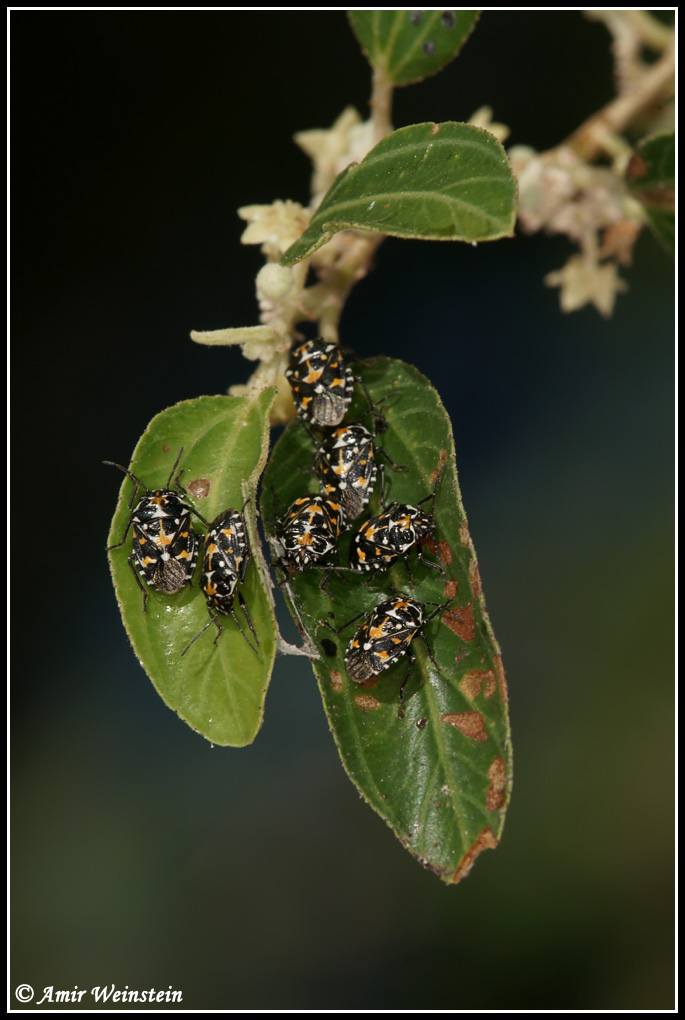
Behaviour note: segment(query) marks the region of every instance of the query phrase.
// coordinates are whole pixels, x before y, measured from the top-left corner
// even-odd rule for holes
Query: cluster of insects
[[[276,523],[275,535],[280,554],[277,560],[286,582],[293,571],[303,571],[314,567],[327,568],[319,586],[323,589],[332,573],[347,572],[375,576],[402,559],[413,584],[409,553],[414,547],[419,562],[444,574],[443,565],[422,555],[421,544],[435,535],[435,502],[444,464],[438,471],[432,491],[415,505],[385,502],[385,472],[379,456],[395,471],[405,471],[404,467],[396,465],[374,440],[388,426],[363,386],[372,421],[372,432],[361,422],[342,424],[351,403],[355,379],[338,346],[319,339],[307,341],[294,348],[286,375],[291,385],[298,418],[315,444],[313,470],[320,483],[320,494],[299,496]],[[337,634],[364,616],[364,623],[346,647],[345,664],[350,680],[363,684],[407,655],[410,664],[400,689],[400,709],[403,713],[403,692],[416,660],[410,646],[415,636],[420,635],[436,668],[437,667],[422,628],[449,604],[422,603],[398,593],[384,600],[369,614],[361,613],[338,629],[322,621]],[[352,536],[348,567],[339,564],[338,539],[368,506],[379,474],[381,478],[380,493],[381,512],[363,523]],[[315,437],[313,429],[334,429],[322,438]],[[421,507],[431,501],[429,512]],[[428,605],[436,607],[426,615]]]
[[[392,502],[385,506],[385,463],[395,472],[408,469],[395,463],[375,440],[388,426],[361,379],[354,376],[338,345],[320,339],[304,341],[293,349],[287,374],[300,421],[316,447],[311,470],[319,480],[320,494],[302,494],[275,522],[276,565],[282,572],[281,586],[294,574],[316,568],[325,571],[319,584],[323,591],[332,572],[375,577],[402,559],[413,585],[410,551],[415,548],[418,562],[445,575],[442,563],[423,556],[421,544],[435,536],[435,503],[444,465],[437,471],[433,490],[414,505]],[[133,547],[127,561],[143,597],[143,612],[147,609],[148,587],[171,596],[190,584],[202,550],[201,586],[210,620],[182,651],[184,655],[209,627],[216,625],[215,645],[223,632],[221,617],[230,616],[254,654],[259,654],[235,615],[236,600],[257,647],[260,643],[241,591],[251,556],[243,509],[226,509],[210,523],[193,507],[181,482],[181,448],[164,488],[151,490],[125,466],[107,461],[128,476],[134,486],[128,507],[131,511],[122,539],[109,549],[120,549],[133,531]],[[436,668],[423,628],[450,603],[423,603],[396,591],[367,614],[362,613],[335,630],[326,620],[324,624],[338,634],[363,616],[365,621],[346,647],[345,664],[351,681],[363,684],[407,655],[409,667],[400,689],[400,709],[403,713],[403,693],[416,659],[410,647],[414,638],[420,635]],[[351,539],[348,565],[340,564],[338,539],[352,528],[371,500],[380,475],[380,512],[358,526]],[[371,429],[359,421],[343,424],[352,401],[355,380],[360,383],[368,404]],[[206,533],[197,533],[193,527],[193,515],[207,528]]]
[[[247,643],[258,654],[241,627],[234,608],[236,597],[257,645],[259,640],[251,620],[247,606],[238,586],[244,582],[250,556],[243,506],[240,511],[226,508],[211,524],[191,505],[180,480],[182,470],[175,475],[183,452],[181,448],[164,489],[151,490],[128,469],[115,462],[104,462],[122,470],[135,485],[128,505],[131,512],[122,540],[108,549],[118,549],[126,542],[129,531],[133,529],[133,548],[127,562],[143,595],[143,613],[147,608],[148,593],[145,585],[169,595],[181,591],[187,584],[191,585],[200,547],[204,545],[200,587],[205,597],[210,620],[183,651],[182,656],[212,623],[217,627],[215,645],[224,630],[218,617],[230,615]],[[192,527],[191,515],[195,515],[208,529],[206,534],[198,535]],[[146,493],[134,506],[139,489]]]

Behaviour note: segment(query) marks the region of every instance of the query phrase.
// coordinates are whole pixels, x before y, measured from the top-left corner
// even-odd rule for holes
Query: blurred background
[[[461,485],[491,616],[508,675],[515,758],[514,792],[502,844],[479,858],[469,878],[453,889],[419,867],[359,798],[337,758],[311,671],[302,659],[277,660],[262,732],[247,750],[212,748],[165,707],[137,663],[120,622],[104,552],[121,477],[101,460],[127,461],[147,422],[165,406],[246,380],[249,368],[237,351],[192,345],[188,331],[257,323],[254,276],[262,262],[258,249],[241,247],[238,206],[288,198],[308,203],[310,164],[291,139],[295,130],[329,127],[348,103],[367,113],[370,73],[342,11],[14,10],[12,14],[13,467],[9,482],[10,516],[24,527],[12,579],[12,942],[10,1006],[15,985],[179,989],[186,1009],[668,1009],[673,1007],[673,656],[673,266],[649,234],[641,236],[612,320],[590,308],[566,317],[542,277],[563,265],[572,249],[563,238],[523,237],[478,246],[387,240],[345,309],[341,338],[362,355],[389,353],[413,362],[437,385],[453,420]],[[608,33],[576,12],[485,12],[459,58],[433,79],[395,92],[394,124],[467,118],[485,102],[513,131],[507,144],[553,147],[613,95]]]

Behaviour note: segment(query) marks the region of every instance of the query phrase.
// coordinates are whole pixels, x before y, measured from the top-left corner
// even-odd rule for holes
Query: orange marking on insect
[[[318,381],[323,373],[323,369],[318,369],[318,370],[311,368],[308,375],[302,381],[308,384],[312,384]]]

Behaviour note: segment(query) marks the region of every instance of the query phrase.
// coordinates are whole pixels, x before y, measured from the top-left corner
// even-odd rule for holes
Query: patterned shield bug
[[[338,344],[319,338],[300,343],[292,349],[289,366],[285,373],[290,383],[298,417],[306,429],[306,422],[323,427],[332,427],[341,423],[351,403],[355,380],[361,386],[368,404],[377,431],[384,431],[387,426],[386,418],[375,408],[365,383],[360,376],[354,376],[349,366],[345,364],[343,351]]]
[[[241,511],[227,508],[212,523],[206,536],[200,586],[206,598],[210,620],[185,648],[182,655],[186,653],[193,643],[214,623],[218,629],[214,642],[215,646],[224,629],[218,619],[219,615],[230,615],[248,645],[258,654],[242,629],[234,610],[234,601],[237,597],[249,627],[258,645],[259,641],[242,594],[237,590],[237,585],[244,582],[250,557],[250,552],[243,512],[245,503]]]
[[[340,500],[345,518],[352,519],[358,516],[371,498],[376,480],[378,467],[375,458],[375,452],[382,454],[394,470],[403,470],[407,468],[396,466],[380,447],[374,447],[372,434],[361,424],[357,423],[336,429],[317,449],[314,461],[314,469],[321,481],[323,495]]]
[[[336,542],[345,526],[344,514],[339,503],[325,496],[305,495],[295,500],[276,527],[276,537],[283,550],[279,562],[288,577],[288,568],[292,567],[295,571],[304,571],[313,566],[324,566],[320,561],[330,554],[337,556]],[[321,583],[322,588],[330,574],[330,570]]]
[[[400,711],[404,713],[403,691],[417,659],[409,647],[416,634],[420,634],[432,663],[440,671],[431,651],[423,629],[436,615],[448,606],[449,602],[442,604],[429,603],[437,606],[430,615],[424,616],[427,603],[422,603],[405,596],[396,595],[380,604],[369,614],[359,614],[335,632],[338,633],[357,620],[366,615],[365,622],[349,643],[345,655],[345,663],[350,677],[354,682],[362,684],[391,666],[407,653],[409,660],[409,667],[400,688]]]
[[[182,447],[164,489],[151,490],[128,469],[115,462],[103,462],[121,470],[135,483],[129,506],[132,510],[121,542],[108,547],[108,551],[122,546],[126,541],[129,529],[133,528],[133,549],[127,561],[143,595],[143,610],[145,613],[148,594],[141,580],[151,587],[167,594],[175,594],[191,581],[198,554],[198,538],[191,526],[191,512],[207,525],[205,519],[183,498],[187,493],[180,483],[181,471],[174,480],[175,490],[171,488],[171,482],[183,452]],[[139,487],[146,491],[133,511],[133,506]]]
[[[403,558],[411,580],[412,576],[409,560],[409,550],[416,545],[418,561],[445,574],[442,565],[424,558],[417,544],[435,535],[435,503],[437,488],[444,469],[444,463],[437,475],[433,491],[415,506],[393,502],[378,515],[365,522],[353,537],[350,553],[350,565],[356,571],[378,571],[388,569],[399,557]],[[421,504],[429,500],[434,503],[429,515],[420,509]]]
[[[318,338],[298,345],[291,352],[289,368],[284,372],[290,383],[299,418],[316,425],[333,426],[341,422],[351,402],[354,383],[351,369],[344,364],[342,352],[337,344]]]

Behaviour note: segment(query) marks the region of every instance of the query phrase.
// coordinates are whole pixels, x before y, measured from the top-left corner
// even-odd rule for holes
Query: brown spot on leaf
[[[482,594],[482,584],[477,560],[474,557],[469,564],[469,580],[475,597],[479,599]]]
[[[439,554],[441,559],[446,566],[452,565],[452,552],[449,543],[443,540],[438,542]]]
[[[502,662],[501,655],[496,655],[494,658],[494,662],[497,675],[499,681],[500,695],[503,704],[508,704],[508,694],[506,678]]]
[[[415,725],[417,729],[422,730],[427,726],[428,722],[428,717],[422,717],[416,721]]]
[[[167,444],[165,443],[162,448],[164,453],[169,453],[171,449],[171,447]]]
[[[496,680],[494,672],[491,670],[484,671],[472,670],[465,674],[459,684],[460,689],[468,700],[472,701],[481,694],[481,687],[486,698],[491,698],[496,689]]]
[[[477,856],[485,849],[493,849],[498,845],[498,841],[489,828],[484,828],[479,835],[477,839],[463,858],[459,866],[452,877],[452,882],[456,884],[467,875],[473,865]]]
[[[435,122],[432,127],[430,132],[431,136],[435,136],[439,132],[441,128],[441,124]],[[424,46],[424,48],[427,53],[429,52],[426,48],[426,46],[432,46],[435,44],[427,43]],[[434,48],[432,52],[435,52]]]
[[[445,596],[449,599],[453,599],[456,597],[458,585],[458,581],[455,579],[451,579],[446,581],[444,587],[444,592]]]
[[[335,670],[331,670],[329,677],[332,688],[334,692],[338,693],[342,689],[343,681],[343,675],[339,671]]]
[[[490,783],[486,795],[486,804],[487,810],[492,811],[498,810],[504,804],[507,780],[506,766],[501,756],[497,756],[493,761],[487,773]]]
[[[434,486],[436,478],[440,469],[446,460],[447,458],[447,450],[440,450],[440,460],[437,466],[430,473],[430,480],[431,486]],[[433,124],[434,130],[436,126],[439,132],[439,124]],[[434,136],[435,131],[430,133]]]
[[[209,494],[211,486],[211,482],[209,478],[202,477],[191,481],[187,486],[188,490],[197,498],[206,498]]]
[[[465,519],[459,529],[459,535],[461,544],[465,546],[470,546],[471,541],[470,533],[468,523]]]
[[[381,708],[382,706],[381,702],[369,695],[358,695],[354,697],[354,704],[358,707],[368,710],[373,710]]]
[[[482,742],[486,741],[488,737],[483,717],[481,713],[477,711],[451,714],[446,714],[441,717],[441,721],[454,727],[466,736],[477,741]]]
[[[467,642],[472,641],[475,635],[475,625],[472,607],[472,602],[465,606],[460,606],[455,610],[446,610],[442,615],[441,619],[458,637]]]

